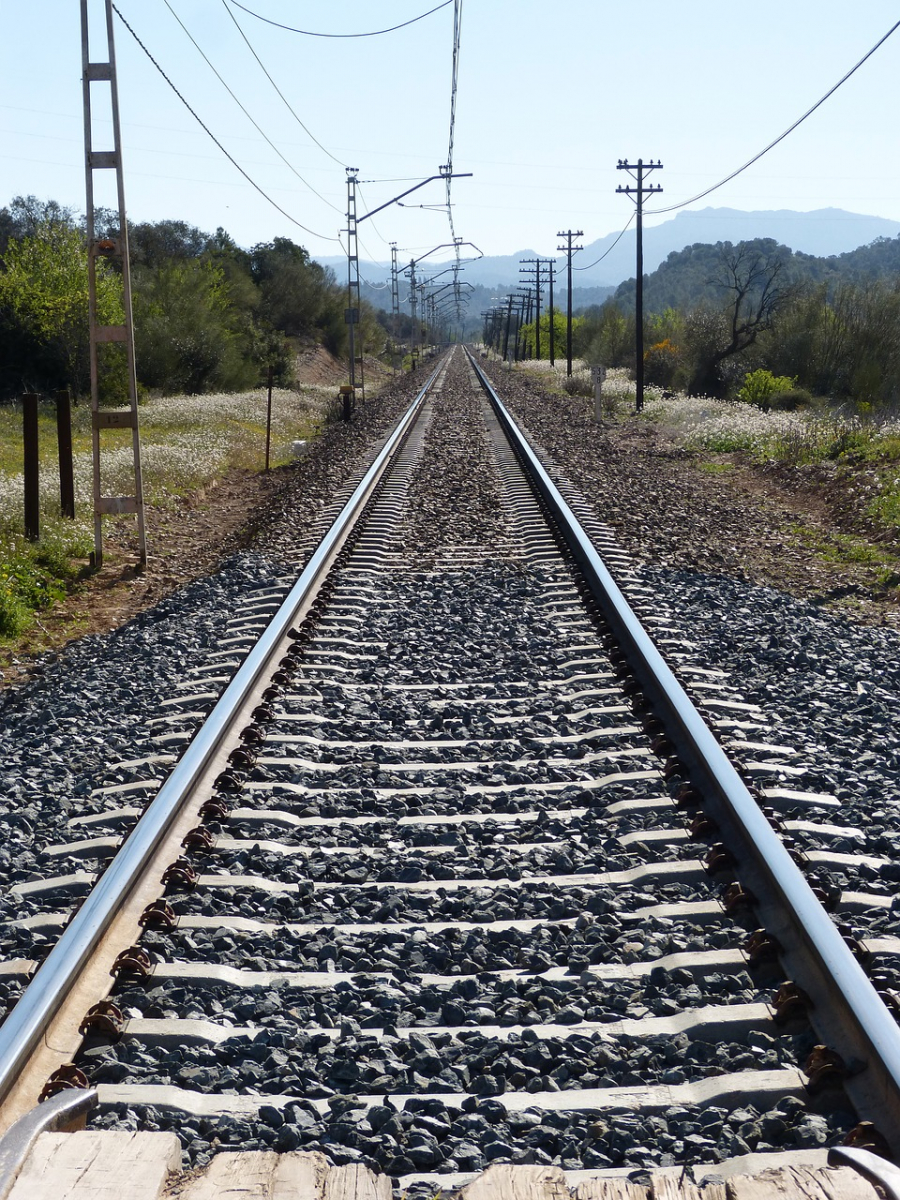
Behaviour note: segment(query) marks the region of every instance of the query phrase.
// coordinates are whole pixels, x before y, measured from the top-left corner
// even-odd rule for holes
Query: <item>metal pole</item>
[[[265,463],[265,472],[268,473],[270,469],[271,424],[272,414],[273,369],[271,365],[268,368],[267,391],[267,411],[266,434]]]
[[[114,40],[112,1],[105,0],[107,61],[90,61],[89,13],[87,0],[81,0],[82,79],[86,190],[86,229],[88,248],[88,300],[91,391],[94,525],[93,567],[102,566],[102,515],[136,514],[137,519],[140,564],[147,565],[147,553],[138,412],[131,284]],[[133,496],[101,496],[100,429],[131,429],[135,486]],[[130,410],[100,408],[99,375],[99,347],[120,344],[125,350]],[[98,311],[96,277],[99,258],[119,258],[122,293],[123,322],[105,326]],[[119,229],[116,238],[96,239],[93,177],[96,170],[115,170]],[[108,84],[113,149],[94,149],[91,92],[92,84]]]
[[[399,338],[399,292],[397,248],[396,242],[391,242],[391,293],[392,315],[392,369],[395,373],[397,369],[397,349]]]
[[[513,296],[510,294],[508,298],[507,313],[505,328],[505,332],[503,348],[503,360],[508,361],[508,355],[510,331],[512,311]]]
[[[549,335],[550,339],[550,363],[551,367],[555,365],[555,342],[554,319],[553,293],[554,283],[555,263],[553,259],[548,260],[549,274],[549,315],[550,331]]]
[[[39,463],[38,440],[38,395],[29,393],[22,396],[23,425],[24,522],[25,537],[31,541],[39,541]]]
[[[60,511],[64,518],[75,519],[75,506],[71,414],[71,400],[68,388],[56,392],[56,410],[60,492]]]
[[[120,245],[122,264],[123,306],[125,314],[126,340],[125,339],[132,421],[132,440],[139,549],[139,558],[142,565],[146,565],[148,555],[146,537],[137,392],[137,387],[129,245],[121,145],[120,119],[116,75],[113,8],[111,0],[106,0],[106,18],[109,59],[112,75],[110,93],[113,127],[113,138],[117,160],[116,181],[120,231]]]
[[[347,175],[348,203],[347,215],[348,219],[348,305],[346,315],[348,327],[349,351],[349,381],[351,387],[356,388],[356,365],[355,324],[358,319],[360,298],[356,203],[357,168],[346,168]]]
[[[410,260],[410,298],[411,320],[411,369],[416,368],[418,357],[418,340],[417,287],[415,273],[415,260]]]

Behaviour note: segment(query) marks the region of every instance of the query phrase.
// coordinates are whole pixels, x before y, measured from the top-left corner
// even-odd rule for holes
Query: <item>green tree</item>
[[[136,267],[134,274],[134,302],[136,357],[139,380],[147,387],[191,394],[248,387],[258,382],[258,364],[247,354],[248,346],[242,333],[222,266],[207,259],[171,259],[156,267]]]
[[[76,395],[86,393],[90,389],[87,248],[81,231],[66,221],[51,218],[36,222],[32,233],[7,242],[0,278],[0,345],[0,386],[8,396],[26,390],[42,391],[71,386]],[[123,320],[120,283],[104,259],[97,262],[97,289],[98,319],[104,324],[117,324]]]
[[[610,300],[601,306],[595,319],[586,315],[581,340],[585,344],[581,352],[591,364],[601,364],[608,367],[634,366],[635,332],[635,319],[633,313],[624,313],[617,300]]]

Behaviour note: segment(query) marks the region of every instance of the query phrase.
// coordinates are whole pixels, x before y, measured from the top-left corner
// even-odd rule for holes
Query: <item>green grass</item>
[[[0,639],[9,640],[20,636],[33,621],[35,614],[50,607],[55,601],[61,599],[81,570],[81,563],[93,547],[83,528],[59,521],[45,529],[40,543],[32,543],[15,533],[0,537]]]
[[[863,539],[840,533],[824,534],[820,531],[805,525],[793,525],[792,530],[802,544],[825,562],[842,566],[856,564],[874,569],[873,581],[882,587],[891,588],[900,583],[900,562],[895,555],[883,547]]]
[[[93,544],[91,441],[89,404],[72,409],[77,521],[66,521],[59,516],[57,437],[54,405],[42,406],[39,413],[39,458],[41,482],[40,542],[32,544],[23,537],[22,416],[18,406],[0,407],[0,641],[10,642],[25,633],[38,614],[63,596],[85,569]],[[169,507],[222,477],[231,469],[262,470],[265,458],[266,397],[264,388],[245,393],[154,399],[141,404],[139,414],[145,500]],[[334,389],[307,387],[292,392],[277,388],[273,396],[271,466],[290,462],[292,440],[314,438],[326,420]],[[102,433],[102,493],[106,495],[134,495],[130,431],[112,431]],[[106,526],[116,518],[103,518]]]
[[[734,470],[734,464],[729,462],[700,461],[696,465],[698,470],[704,473],[715,475],[719,475]]]
[[[881,490],[879,495],[869,502],[866,509],[866,514],[883,525],[893,528],[900,528],[900,475],[881,473],[879,480]]]

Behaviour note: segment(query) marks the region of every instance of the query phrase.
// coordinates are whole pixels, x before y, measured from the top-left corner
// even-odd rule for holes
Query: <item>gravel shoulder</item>
[[[532,380],[494,369],[494,378],[515,413],[573,483],[584,492],[626,548],[652,566],[713,573],[772,587],[864,624],[900,627],[900,589],[879,587],[868,564],[830,560],[822,551],[860,528],[843,492],[837,494],[800,472],[758,469],[729,458],[715,472],[705,473],[701,459],[675,447],[664,428],[626,417],[596,425],[586,399],[545,392]],[[151,508],[146,514],[152,566],[142,573],[127,528],[112,534],[103,570],[84,576],[67,599],[46,612],[18,644],[0,647],[0,689],[13,686],[40,672],[65,645],[83,636],[114,630],[185,585],[215,570],[231,553],[260,544],[261,516],[268,508],[281,514],[287,495],[295,496],[294,513],[300,529],[312,522],[364,453],[376,431],[385,430],[409,383],[402,380],[367,401],[353,425],[331,425],[302,462],[264,474],[233,470],[218,483],[168,508]]]
[[[625,548],[651,566],[722,575],[779,590],[861,623],[900,627],[900,588],[880,586],[870,563],[846,561],[846,539],[872,537],[860,513],[847,503],[847,488],[830,485],[821,472],[755,467],[729,455],[700,457],[676,446],[665,428],[627,415],[595,423],[590,400],[547,392],[532,380],[491,365],[486,368],[512,411],[537,443],[553,458],[559,470],[591,501],[599,518],[613,527]]]

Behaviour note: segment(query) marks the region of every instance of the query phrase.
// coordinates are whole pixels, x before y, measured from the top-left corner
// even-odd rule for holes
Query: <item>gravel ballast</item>
[[[301,731],[361,744],[339,750],[297,745],[306,766],[266,764],[266,756],[288,756],[290,743],[270,744],[250,773],[239,805],[319,818],[410,815],[543,812],[539,823],[508,831],[462,824],[445,839],[423,824],[393,835],[377,826],[314,828],[285,840],[311,855],[278,854],[252,844],[284,836],[278,827],[224,823],[221,831],[249,844],[197,859],[200,871],[246,878],[175,899],[179,914],[312,923],[542,920],[540,934],[482,929],[418,939],[407,929],[367,937],[330,929],[302,938],[184,929],[148,935],[157,960],[222,963],[248,970],[329,970],[354,976],[328,993],[283,984],[255,991],[169,980],[139,988],[123,981],[116,998],[131,1018],[185,1017],[262,1027],[256,1034],[235,1036],[224,1085],[203,1045],[164,1050],[131,1044],[88,1051],[85,1061],[95,1082],[171,1083],[193,1090],[304,1094],[327,1102],[327,1114],[299,1100],[285,1109],[262,1106],[256,1118],[197,1119],[116,1105],[94,1121],[97,1126],[176,1128],[191,1162],[202,1164],[217,1147],[321,1149],[336,1163],[363,1162],[396,1176],[422,1171],[468,1171],[501,1160],[586,1168],[703,1163],[757,1150],[830,1144],[855,1121],[839,1104],[822,1116],[790,1096],[776,1104],[661,1112],[508,1112],[503,1093],[687,1082],[732,1071],[802,1065],[812,1034],[752,1031],[748,1041],[671,1038],[650,1042],[583,1034],[539,1040],[526,1029],[505,1039],[479,1033],[479,1024],[580,1023],[667,1016],[709,1004],[751,1004],[769,998],[770,989],[743,972],[654,968],[641,980],[596,982],[591,968],[740,945],[747,930],[741,918],[659,920],[625,928],[618,915],[662,904],[714,900],[719,884],[705,878],[621,886],[553,884],[553,877],[686,862],[703,850],[689,843],[621,845],[624,834],[684,827],[676,812],[606,813],[609,805],[665,793],[662,785],[623,779],[599,799],[588,789],[599,745],[546,748],[537,738],[579,734],[633,719],[576,715],[579,706],[616,701],[561,702],[554,681],[598,637],[586,618],[561,636],[539,604],[547,586],[571,577],[513,561],[514,541],[491,492],[492,463],[480,444],[451,523],[441,521],[441,506],[409,519],[399,541],[416,554],[416,568],[396,571],[372,590],[380,602],[353,631],[371,660],[343,679],[315,669],[283,710],[317,713],[335,732]],[[784,815],[851,826],[854,837],[810,843],[831,850],[860,850],[888,861],[883,870],[819,872],[840,887],[888,895],[900,871],[895,707],[900,689],[896,633],[851,625],[774,591],[728,578],[643,564],[636,574],[682,645],[675,660],[725,671],[744,699],[762,706],[769,728],[751,737],[794,747],[802,777],[787,777],[776,762],[758,781],[835,794],[843,808],[815,814],[800,806]],[[91,789],[134,774],[110,772],[109,746],[128,759],[153,750],[144,725],[179,676],[218,646],[225,625],[214,604],[279,584],[285,531],[274,530],[271,557],[247,555],[111,636],[70,652],[6,706],[3,738],[12,751],[21,741],[30,756],[5,768],[16,798],[6,826],[22,850],[9,857],[12,884],[44,869],[42,847],[66,837],[65,822]],[[451,419],[436,405],[425,466],[449,438],[475,437],[476,405],[465,401]],[[431,570],[445,555],[485,537],[498,548],[489,569]],[[463,1101],[421,1098],[399,1111],[388,1101],[367,1110],[354,1094],[470,1091]],[[381,751],[366,744],[400,731],[414,739],[445,738],[463,743],[426,755],[409,746]],[[642,738],[627,734],[614,749],[637,752],[601,770],[638,770],[658,764]],[[493,880],[473,897],[401,887],[468,878]],[[479,710],[449,684],[495,683],[491,708]],[[858,916],[867,932],[893,933],[883,906]],[[391,690],[399,677],[434,684],[426,699]],[[530,710],[529,722],[505,740],[496,719]],[[42,741],[47,710],[58,712],[61,696],[72,712]],[[401,615],[411,594],[427,601],[415,626]],[[251,876],[283,882],[283,895],[256,893]],[[43,935],[21,932],[7,955],[24,954]],[[42,903],[11,901],[8,921],[40,910]],[[135,701],[124,679],[147,679],[149,700]],[[563,856],[548,846],[564,831],[579,838]],[[449,976],[445,986],[417,984],[423,971]],[[425,1026],[464,1025],[466,1031],[430,1036]],[[526,678],[529,701],[503,680]],[[550,985],[538,977],[551,967],[567,971]],[[56,757],[48,789],[42,779],[50,750]],[[375,847],[381,858],[353,857],[360,846]],[[447,389],[463,391],[459,372],[448,374]],[[533,872],[548,882],[512,887]],[[423,466],[411,490],[430,486]],[[373,977],[392,971],[390,988]]]

